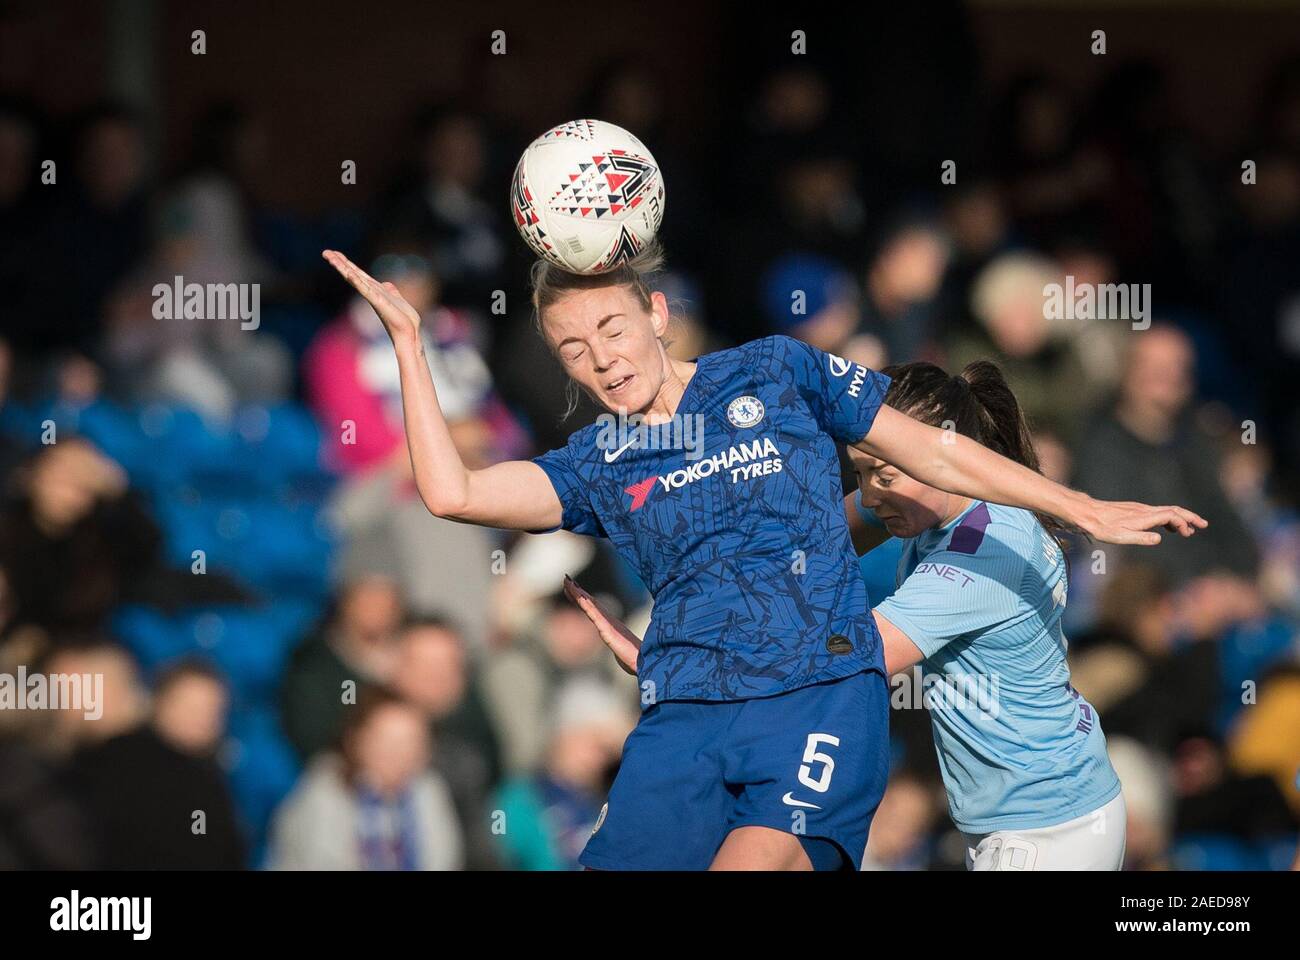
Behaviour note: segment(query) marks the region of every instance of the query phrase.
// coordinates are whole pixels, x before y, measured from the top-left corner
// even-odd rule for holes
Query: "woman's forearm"
[[[417,333],[409,337],[395,337],[394,343],[399,369],[406,438],[418,491],[429,510],[437,516],[455,517],[464,513],[468,504],[469,473],[458,452],[439,404],[421,340]]]
[[[923,424],[887,406],[880,411],[870,433],[859,445],[866,452],[894,465],[915,479],[949,493],[1019,508],[1052,516],[1071,526],[1084,527],[1094,500],[1087,495],[1070,489],[995,453],[969,437]]]
[[[854,446],[893,465],[923,483],[954,494],[1025,509],[1053,517],[1095,539],[1117,544],[1154,545],[1162,539],[1156,530],[1163,529],[1188,537],[1208,525],[1204,518],[1178,505],[1153,506],[1141,503],[1101,501],[1062,486],[1021,465],[996,454],[970,438],[924,424],[889,407],[881,407],[867,436]]]
[[[399,366],[406,440],[419,493],[427,508],[437,516],[476,524],[526,530],[547,530],[561,524],[564,511],[549,476],[536,462],[510,461],[469,471],[457,449],[437,397],[419,333],[420,317],[393,282],[379,283],[340,252],[326,249],[321,255],[362,295],[375,311],[393,343]]]
[[[1090,496],[1057,483],[1026,467],[997,454],[970,438],[958,435],[950,435],[956,442],[940,443],[938,457],[921,469],[932,471],[934,479],[919,477],[922,481],[951,493],[976,499],[1020,508],[1054,517],[1072,527],[1082,527],[1086,512],[1094,502]]]

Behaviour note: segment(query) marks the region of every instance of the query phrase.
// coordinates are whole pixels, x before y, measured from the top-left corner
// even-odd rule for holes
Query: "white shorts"
[[[963,834],[967,846],[966,863],[968,870],[979,871],[1089,870],[1116,871],[1121,869],[1124,857],[1126,830],[1126,810],[1122,792],[1111,801],[1083,816],[1046,828],[1000,830],[985,834]]]

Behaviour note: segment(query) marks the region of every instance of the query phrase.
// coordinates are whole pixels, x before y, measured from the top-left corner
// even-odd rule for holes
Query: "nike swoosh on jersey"
[[[633,438],[621,447],[613,451],[604,451],[604,458],[606,463],[612,463],[624,452],[637,442],[637,438]]]
[[[808,802],[797,800],[792,797],[792,791],[785,793],[782,799],[785,804],[793,806],[809,808],[818,810],[823,809],[819,806]]]

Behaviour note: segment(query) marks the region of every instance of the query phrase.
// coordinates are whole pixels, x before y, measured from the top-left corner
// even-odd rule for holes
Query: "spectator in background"
[[[672,92],[662,61],[621,50],[592,69],[589,86],[575,115],[599,118],[629,130],[651,150],[662,170],[671,172],[674,215],[664,220],[658,234],[666,247],[674,252],[674,258],[684,263],[702,263],[708,260],[709,235],[708,220],[702,214],[709,207],[696,176],[702,167],[687,151],[680,148],[673,135],[683,132],[664,122],[669,116],[665,106]]]
[[[1121,782],[1127,818],[1124,870],[1165,870],[1170,868],[1169,851],[1174,819],[1174,797],[1169,763],[1163,756],[1129,737],[1108,733],[1107,744],[1110,761]]]
[[[1110,728],[1109,709],[1135,692],[1147,678],[1146,655],[1162,656],[1174,647],[1174,594],[1160,573],[1147,566],[1138,564],[1128,567],[1122,576],[1101,575],[1096,578],[1102,580],[1090,629],[1072,636],[1069,655],[1072,683],[1096,709]],[[1076,575],[1075,582],[1085,578]],[[1071,594],[1076,589],[1072,581]]]
[[[748,160],[734,172],[740,186],[732,195],[759,209],[770,210],[779,204],[783,171],[790,162],[807,151],[809,143],[826,139],[831,125],[832,91],[826,77],[816,69],[803,65],[787,65],[766,77],[755,101],[744,114],[746,143],[744,153]],[[737,211],[751,216],[754,210]]]
[[[156,545],[157,532],[139,505],[127,493],[126,476],[121,467],[84,441],[73,437],[40,449],[16,477],[19,494],[0,515],[0,560],[15,600],[14,620],[58,631],[93,630],[102,627],[111,611],[147,565],[147,556]]]
[[[399,453],[406,460],[398,369],[388,338],[374,310],[360,297],[352,297],[342,316],[322,331],[308,348],[303,371],[308,393],[329,441],[328,457],[337,469],[350,475],[393,461]],[[479,468],[520,454],[527,447],[527,438],[496,395],[488,369],[475,345],[469,315],[440,305],[441,284],[430,261],[393,242],[373,263],[370,270],[379,280],[396,283],[405,298],[422,316],[422,336],[434,383],[462,457]],[[348,434],[339,429],[346,420],[356,425]]]
[[[1093,420],[1078,449],[1076,483],[1083,490],[1100,498],[1122,495],[1150,503],[1190,503],[1210,524],[1194,539],[1176,543],[1167,537],[1157,546],[1144,549],[1142,561],[1155,567],[1177,588],[1197,575],[1218,570],[1253,579],[1258,557],[1255,541],[1228,500],[1219,477],[1219,460],[1214,445],[1192,416],[1194,388],[1193,351],[1187,336],[1173,327],[1157,326],[1133,334],[1116,404]]]
[[[1293,656],[1290,663],[1276,666],[1261,678],[1256,690],[1256,702],[1241,712],[1230,734],[1228,747],[1233,767],[1244,775],[1256,774],[1269,776],[1286,799],[1296,819],[1300,820],[1300,707],[1300,656]]]
[[[1100,598],[1098,630],[1078,638],[1072,663],[1080,666],[1074,682],[1084,695],[1099,694],[1094,702],[1109,732],[1130,735],[1147,745],[1171,754],[1187,730],[1210,729],[1227,730],[1240,714],[1256,710],[1246,693],[1271,666],[1285,662],[1294,633],[1263,607],[1259,591],[1248,581],[1222,574],[1200,576],[1177,591],[1170,591],[1161,575],[1152,567],[1129,565],[1107,579]]]
[[[434,748],[433,765],[448,784],[465,837],[466,869],[489,869],[496,866],[494,851],[490,841],[487,800],[502,771],[499,743],[470,666],[464,637],[449,621],[433,617],[416,617],[407,622],[401,632],[397,661],[393,674],[393,689],[426,718]]]
[[[0,487],[7,484],[12,480],[12,475],[22,460],[24,451],[23,444],[12,434],[18,425],[12,421],[13,414],[11,405],[15,354],[9,341],[0,336]]]
[[[886,361],[885,346],[878,338],[870,335],[858,337],[861,320],[860,294],[850,273],[834,261],[815,254],[794,253],[776,260],[762,278],[763,302],[770,332],[786,334],[874,369],[879,369]]]
[[[102,628],[119,603],[134,602],[171,610],[188,602],[248,600],[246,593],[221,573],[199,578],[164,565],[162,534],[136,494],[128,489],[123,468],[85,440],[74,437],[40,448],[13,477],[19,493],[0,513],[0,563],[14,598],[13,620],[47,629],[56,643],[63,633],[93,632]]]
[[[22,352],[45,344],[54,332],[39,305],[49,292],[42,285],[39,272],[46,269],[50,239],[44,221],[48,215],[46,197],[40,194],[37,129],[30,114],[17,103],[0,100],[0,290],[4,291],[2,312],[6,334]]]
[[[1076,348],[1073,328],[1054,328],[1045,311],[1045,286],[1062,280],[1057,264],[1036,254],[1010,253],[997,257],[978,275],[971,292],[971,308],[980,325],[978,332],[955,336],[946,344],[949,367],[959,368],[978,359],[995,359],[1015,391],[1033,429],[1049,429],[1055,436],[1071,438],[1080,427],[1086,410],[1100,395],[1092,390]]]
[[[1260,409],[1251,411],[1277,439],[1280,463],[1294,488],[1300,475],[1300,405],[1295,404],[1295,385],[1300,375],[1300,280],[1294,265],[1300,261],[1300,155],[1273,142],[1280,131],[1262,133],[1263,143],[1249,144],[1239,154],[1255,162],[1255,180],[1244,184],[1240,167],[1232,167],[1232,187],[1242,222],[1229,242],[1214,275],[1217,282],[1212,292],[1225,349],[1235,358],[1239,381],[1244,373],[1249,378],[1248,389],[1257,396]]]
[[[866,222],[865,206],[856,184],[855,171],[846,146],[829,137],[802,144],[781,170],[778,180],[780,220],[772,225],[779,225],[787,248],[812,250],[841,262],[851,262],[860,251]]]
[[[54,714],[50,711],[0,709],[0,825],[0,871],[25,870],[83,870],[95,867],[95,852],[86,815],[60,775],[57,753],[48,749],[53,739]],[[3,615],[4,587],[0,578],[0,672],[15,677],[20,668],[34,663],[41,641],[27,630],[8,635]]]
[[[792,68],[775,75],[760,100],[755,122],[758,143],[743,151],[748,160],[736,171],[725,175],[735,188],[727,192],[742,201],[727,229],[731,254],[723,259],[714,290],[740,301],[720,316],[727,336],[738,343],[766,334],[762,320],[772,321],[764,299],[765,285],[754,286],[756,268],[760,277],[770,272],[777,260],[795,254],[819,257],[840,265],[856,263],[861,254],[866,224],[866,212],[847,137],[828,128],[824,122],[830,98],[824,78],[807,68]],[[788,316],[789,297],[783,306]]]
[[[995,111],[992,141],[997,147],[1000,178],[1013,217],[1033,244],[1047,248],[1062,234],[1098,217],[1099,196],[1109,174],[1102,154],[1082,146],[1076,107],[1063,84],[1045,75],[1025,73],[1012,81]]]
[[[1095,398],[1110,394],[1118,385],[1122,373],[1126,349],[1132,336],[1132,305],[1128,310],[1129,315],[1119,315],[1120,305],[1116,305],[1116,315],[1110,315],[1110,304],[1098,293],[1094,319],[1078,318],[1056,323],[1055,332],[1069,337],[1088,386],[1088,397]],[[1062,278],[1072,278],[1076,290],[1088,287],[1098,292],[1119,281],[1115,258],[1088,234],[1067,235],[1055,247],[1053,254]]]
[[[969,181],[963,179],[948,188],[943,224],[952,246],[936,309],[942,327],[938,332],[945,341],[976,332],[977,324],[971,306],[969,292],[975,279],[995,256],[1005,251],[1011,242],[1012,226],[1008,217],[1002,192],[996,182],[986,177],[977,177]]]
[[[565,684],[578,677],[595,684],[633,706],[637,691],[622,675],[591,622],[558,591],[533,608],[533,627],[516,638],[513,648],[494,653],[484,669],[484,685],[498,722],[510,770],[529,773],[543,763],[546,746],[546,723]],[[625,609],[620,599],[600,585],[597,572],[590,569],[582,575],[610,611]]]
[[[1272,446],[1258,440],[1252,444],[1241,443],[1238,434],[1230,432],[1222,437],[1222,484],[1228,499],[1247,525],[1261,550],[1259,586],[1267,602],[1294,620],[1300,620],[1300,518],[1295,503],[1288,503],[1285,487],[1280,483]]]
[[[427,616],[409,618],[401,630],[394,673],[395,689],[424,711],[431,723],[440,749],[451,740],[479,758],[483,765],[478,772],[487,784],[495,783],[500,773],[499,747],[494,729],[486,713],[463,635],[449,619]]]
[[[1228,838],[1248,849],[1252,845],[1295,837],[1298,824],[1276,783],[1268,775],[1240,773],[1229,766],[1223,743],[1209,730],[1198,729],[1185,732],[1174,751],[1174,785],[1177,798],[1175,813],[1175,831],[1178,836],[1192,835]]]
[[[668,353],[675,359],[692,361],[698,357],[722,348],[722,343],[708,324],[700,289],[691,278],[681,272],[669,271],[657,279],[656,287],[668,300],[671,322],[668,337]]]
[[[149,207],[151,191],[147,176],[148,159],[142,122],[130,109],[118,104],[101,104],[90,110],[81,125],[72,179],[60,170],[59,184],[72,182],[48,221],[48,261],[39,265],[42,277],[58,280],[43,285],[47,319],[39,332],[42,348],[69,347],[90,355],[98,345],[103,304],[113,287],[145,258],[149,244]]]
[[[68,772],[69,789],[85,807],[95,836],[98,866],[105,869],[242,869],[245,865],[244,847],[228,788],[211,754],[223,731],[226,696],[223,681],[208,668],[185,663],[163,677],[153,711],[147,708],[133,663],[125,652],[109,644],[54,656],[45,668],[49,673],[102,674],[104,717],[90,720],[77,713],[67,718],[79,731],[81,744],[72,756]]]
[[[563,587],[565,575],[595,567],[612,577],[613,562],[608,550],[602,550],[599,541],[559,529],[545,536],[520,536],[510,544],[500,576],[494,577],[492,601],[494,616],[493,631],[497,653],[483,664],[489,671],[502,660],[500,656],[529,643]]]
[[[226,679],[218,669],[203,660],[186,658],[164,669],[155,681],[153,692],[153,724],[156,731],[166,742],[179,751],[198,757],[214,758],[224,737],[231,695]]]
[[[1076,168],[1094,169],[1099,175],[1094,220],[1125,277],[1140,278],[1162,292],[1163,310],[1200,299],[1208,292],[1210,272],[1220,267],[1213,257],[1220,218],[1220,192],[1212,186],[1199,148],[1180,124],[1178,99],[1172,96],[1161,66],[1149,61],[1131,60],[1120,63],[1097,87],[1088,113],[1087,142],[1081,146]]]
[[[253,246],[239,192],[219,177],[196,176],[169,190],[160,209],[154,245],[141,268],[121,277],[106,305],[105,361],[117,391],[138,402],[178,403],[193,407],[216,421],[229,422],[239,404],[281,402],[293,388],[293,360],[285,344],[260,328],[274,274]],[[179,276],[184,284],[213,285],[238,292],[238,308],[249,315],[209,316],[206,307],[197,318],[175,303],[169,315],[159,316],[155,285],[173,288]],[[256,314],[252,313],[254,284],[257,290]]]
[[[869,334],[882,341],[888,363],[934,358],[939,321],[937,313],[938,294],[949,256],[947,240],[935,225],[922,218],[907,218],[883,231],[876,250],[870,258],[866,269],[861,324],[856,332]]]
[[[616,688],[635,706],[639,691],[607,653],[589,621],[568,616],[576,610],[563,599],[565,576],[573,575],[592,589],[607,609],[641,627],[648,620],[647,595],[639,580],[634,581],[606,543],[558,530],[545,536],[520,536],[511,546],[501,575],[494,577],[493,597],[495,649],[483,660],[481,677],[486,698],[500,736],[505,768],[513,774],[532,773],[540,766],[545,745],[545,717],[560,682],[573,671],[597,677]]]
[[[239,245],[251,251],[259,246],[259,221],[263,214],[259,192],[259,181],[271,162],[272,148],[269,129],[263,116],[250,111],[235,101],[219,100],[205,106],[194,122],[188,162],[178,178],[175,196],[198,199],[206,197],[208,203],[219,203],[234,216],[213,226],[238,238]],[[268,271],[270,267],[254,254],[261,271]]]
[[[91,635],[84,635],[60,648],[45,648],[44,655],[33,658],[35,668],[44,674],[73,675],[88,675],[104,678],[100,699],[102,711],[97,717],[80,710],[61,710],[53,713],[54,722],[45,742],[52,753],[67,756],[138,729],[147,722],[149,714],[148,697],[135,662],[124,648]]]
[[[525,870],[579,870],[578,856],[601,819],[602,804],[617,770],[623,743],[635,724],[635,715],[624,699],[595,679],[585,678],[566,681],[548,714],[550,730],[542,769],[535,775],[506,781],[493,797],[492,805],[503,813],[506,829],[499,835],[503,862],[511,868]]]
[[[1203,722],[1215,712],[1220,698],[1217,631],[1194,629],[1195,611],[1207,608],[1201,599],[1175,594],[1157,568],[1131,564],[1121,572],[1109,574],[1099,601],[1098,629],[1093,636],[1078,638],[1079,652],[1071,662],[1079,664],[1079,675],[1072,674],[1075,687],[1095,705],[1108,734],[1125,735],[1167,753],[1174,748],[1182,731]],[[1090,700],[1095,691],[1099,700]]]
[[[501,286],[499,274],[507,253],[504,234],[508,220],[506,204],[483,197],[482,181],[488,155],[480,118],[471,112],[447,105],[429,111],[418,124],[419,180],[400,191],[375,221],[394,231],[417,239],[444,286],[444,298],[450,305],[481,311],[489,309],[493,292]]]
[[[6,826],[0,833],[0,871],[29,870],[86,870],[96,867],[94,846],[85,817],[75,795],[59,777],[56,766],[22,737],[7,730],[0,730],[0,819]]]
[[[390,683],[398,659],[398,634],[405,614],[396,582],[382,575],[368,575],[340,585],[333,609],[295,652],[286,670],[281,691],[281,719],[286,734],[303,761],[337,744],[350,703],[354,705],[357,691],[365,685]]]
[[[442,777],[429,769],[430,741],[423,713],[391,693],[375,688],[366,688],[346,716],[340,752],[319,754],[276,814],[272,829],[270,867],[279,870],[456,870],[462,866],[462,838],[449,790]]]

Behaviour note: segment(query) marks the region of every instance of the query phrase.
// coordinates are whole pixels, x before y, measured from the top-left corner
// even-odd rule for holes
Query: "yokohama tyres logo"
[[[651,476],[623,489],[632,498],[628,512],[641,509],[657,482],[668,492],[717,474],[728,475],[732,484],[782,472],[783,465],[779,448],[769,437],[763,437],[746,444],[735,445],[724,451],[698,461],[663,476]]]

